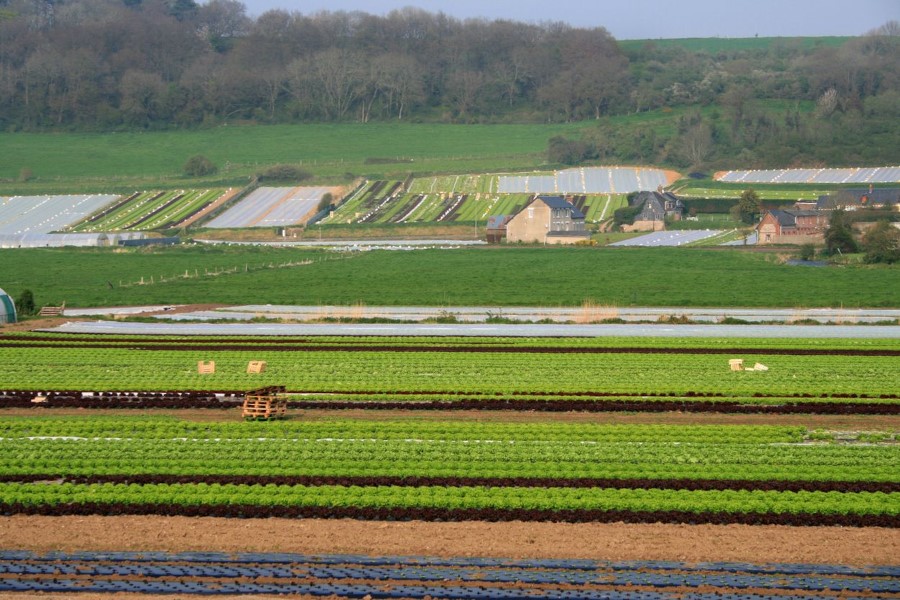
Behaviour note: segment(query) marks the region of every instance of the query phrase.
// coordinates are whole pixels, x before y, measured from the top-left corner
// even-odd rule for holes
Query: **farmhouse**
[[[572,204],[560,196],[538,196],[529,203],[509,220],[506,226],[506,234],[508,242],[535,242],[549,244],[571,244],[590,240],[590,233],[585,228],[585,215]]]
[[[828,213],[822,211],[800,210],[770,210],[765,213],[757,227],[758,239],[758,244],[777,244],[781,243],[794,244],[813,243],[820,242],[828,223]]]
[[[632,225],[623,225],[622,230],[627,231],[660,231],[665,230],[665,222],[666,218],[673,220],[681,220],[684,208],[683,202],[672,193],[660,190],[653,192],[645,191],[637,194],[633,199],[631,204],[635,207],[641,207],[640,213],[636,216]]]

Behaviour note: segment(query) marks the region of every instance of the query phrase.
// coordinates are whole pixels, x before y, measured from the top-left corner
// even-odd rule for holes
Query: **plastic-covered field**
[[[891,566],[858,568],[839,565],[800,564],[688,563],[660,561],[516,560],[489,558],[444,558],[349,555],[238,554],[195,552],[173,554],[162,552],[87,552],[34,554],[29,552],[0,551],[0,591],[43,592],[126,592],[150,594],[296,594],[358,598],[586,598],[694,598],[698,599],[759,598],[775,594],[780,598],[821,598],[894,597],[900,590],[900,568]]]
[[[900,166],[893,167],[865,168],[797,169],[761,170],[729,171],[716,177],[718,181],[734,183],[801,183],[834,184],[856,183],[860,184],[877,183],[900,183]]]
[[[335,193],[337,189],[329,187],[296,187],[292,188],[262,187],[257,189],[224,213],[211,221],[205,227],[216,228],[238,228],[294,225],[302,223],[316,212],[318,204],[326,193]]]
[[[48,233],[62,229],[75,223],[114,201],[118,197],[114,195],[55,195],[53,196],[26,196],[0,197],[0,234],[10,234],[17,235],[29,233]]]
[[[686,245],[719,235],[723,232],[719,230],[687,230],[683,231],[662,231],[650,233],[646,235],[624,240],[610,244],[612,246],[666,247]]]
[[[570,169],[557,172],[553,175],[535,175],[501,176],[499,180],[499,193],[582,194],[628,193],[638,191],[654,191],[660,186],[665,187],[668,183],[666,173],[660,169],[625,167],[593,167],[589,168]]]

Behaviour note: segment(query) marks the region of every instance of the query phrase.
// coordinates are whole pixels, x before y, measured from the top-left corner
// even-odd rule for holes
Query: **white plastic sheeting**
[[[110,241],[106,234],[100,233],[58,234],[34,233],[27,233],[23,234],[0,234],[0,248],[29,248],[52,247],[97,247],[110,245]]]
[[[729,171],[716,178],[720,181],[736,183],[807,183],[834,184],[855,183],[859,184],[878,183],[900,183],[900,166],[893,167],[865,168],[788,169],[764,170]]]
[[[499,193],[599,194],[608,193],[629,193],[639,191],[656,191],[660,186],[666,187],[668,183],[666,173],[660,169],[625,167],[593,167],[587,168],[569,169],[557,172],[553,175],[532,175],[500,176],[499,181]]]
[[[711,324],[689,325],[654,324],[562,325],[535,324],[523,325],[489,324],[450,324],[446,325],[404,324],[318,324],[244,323],[240,324],[184,323],[150,323],[111,321],[69,322],[46,331],[117,335],[132,334],[165,335],[215,335],[238,336],[263,335],[388,336],[469,336],[536,337],[601,337],[612,336],[728,338],[840,338],[900,339],[900,326],[855,325],[805,325],[801,327],[780,325],[729,325]]]
[[[321,199],[327,193],[336,194],[336,188],[326,187],[296,187],[292,188],[260,187],[205,226],[212,228],[238,228],[294,225],[304,222],[305,218],[314,214]]]
[[[0,197],[0,234],[25,234],[48,233],[62,229],[79,221],[116,200],[119,196],[111,195],[59,195],[57,196],[24,196]]]
[[[667,247],[680,246],[712,237],[724,232],[720,230],[684,230],[680,231],[660,231],[637,237],[631,238],[610,244],[610,246],[662,247]]]

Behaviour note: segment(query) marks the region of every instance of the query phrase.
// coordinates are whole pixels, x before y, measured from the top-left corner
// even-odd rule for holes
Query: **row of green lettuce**
[[[312,351],[183,349],[146,349],[130,347],[103,347],[99,345],[88,347],[0,347],[0,363],[4,364],[3,385],[6,389],[51,390],[246,390],[267,385],[283,385],[294,391],[327,392],[399,392],[520,394],[591,393],[692,396],[715,395],[742,398],[802,395],[832,398],[839,394],[839,402],[872,401],[895,403],[900,380],[896,356],[798,355],[772,354],[707,354],[700,352],[683,354],[615,353],[446,352],[405,352],[370,350],[316,350]],[[769,371],[730,372],[730,358],[743,358],[748,367],[760,361]],[[258,359],[268,362],[264,374],[247,374],[247,363]],[[216,373],[198,374],[198,361],[216,361]]]
[[[604,479],[681,479],[870,482],[900,482],[900,449],[896,431],[869,432],[848,442],[835,442],[835,435],[793,427],[732,425],[681,426],[661,425],[540,424],[407,421],[402,422],[332,421],[261,423],[192,422],[134,417],[65,418],[25,417],[0,420],[0,476],[43,475],[50,477],[105,475],[206,475],[380,477],[438,477]]]

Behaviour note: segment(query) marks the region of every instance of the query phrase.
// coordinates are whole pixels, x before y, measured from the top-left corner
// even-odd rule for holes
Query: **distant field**
[[[414,180],[405,193],[402,181],[370,181],[352,195],[333,213],[322,221],[322,225],[438,223],[482,223],[492,216],[515,214],[529,202],[532,196],[526,193],[500,194],[477,190],[490,188],[496,177],[488,175],[478,176],[473,175],[426,178]],[[611,218],[615,210],[625,205],[627,201],[625,194],[605,194],[601,195],[578,195],[571,197],[572,203],[584,213],[588,222],[597,222]]]
[[[135,180],[168,181],[173,185],[185,186],[187,180],[203,186],[198,181],[243,181],[266,165],[283,163],[300,164],[322,177],[344,177],[346,173],[383,177],[389,173],[428,172],[478,172],[530,168],[542,163],[549,137],[574,133],[592,124],[526,125],[460,125],[372,123],[368,124],[315,124],[260,126],[224,126],[206,130],[80,134],[3,133],[4,160],[0,164],[0,177],[7,180],[1,189],[44,185],[52,187],[55,180],[70,180],[69,185],[83,185],[105,190]],[[189,156],[203,153],[221,169],[215,177],[191,181],[182,176],[183,165]],[[16,185],[15,180],[23,168],[31,169],[36,179],[34,183]]]
[[[853,38],[840,36],[822,36],[818,37],[802,37],[798,38],[784,37],[721,38],[716,37],[702,38],[621,40],[617,43],[626,51],[635,51],[646,45],[651,44],[661,48],[668,48],[677,47],[696,52],[703,51],[711,53],[732,52],[760,49],[769,49],[774,47],[803,48],[813,48],[819,46],[839,46]]]
[[[581,306],[586,300],[606,305],[687,306],[857,307],[897,307],[900,296],[900,278],[895,267],[850,266],[826,268],[795,267],[783,264],[773,254],[697,249],[536,248],[516,246],[450,250],[421,250],[409,252],[375,251],[356,253],[257,247],[192,247],[134,251],[51,249],[17,250],[14,261],[0,261],[0,282],[13,298],[26,289],[32,290],[39,305],[64,302],[71,306],[101,306],[184,303],[363,304],[372,305]]]
[[[196,218],[227,192],[222,189],[209,190],[183,190],[163,192],[136,192],[115,202],[70,229],[77,232],[148,231],[156,229],[165,229],[184,226]]]
[[[819,196],[831,193],[832,189],[826,189],[821,186],[803,186],[787,184],[779,185],[753,184],[719,184],[715,182],[703,182],[699,184],[689,184],[676,190],[676,194],[683,197],[706,198],[739,198],[745,189],[754,189],[762,200],[816,200]]]

